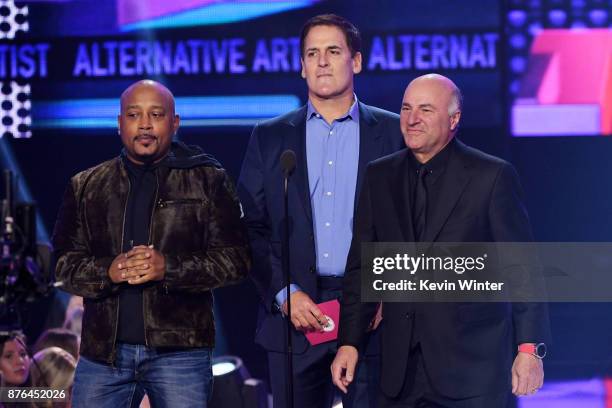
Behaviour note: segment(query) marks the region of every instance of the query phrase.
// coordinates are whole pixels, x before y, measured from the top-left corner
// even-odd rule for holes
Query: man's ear
[[[174,135],[176,134],[179,128],[180,124],[180,116],[177,114],[175,114],[174,121],[173,120]]]
[[[361,52],[356,52],[354,56],[352,57],[353,63],[353,73],[356,74],[360,73],[362,69],[362,56]]]
[[[460,121],[461,113],[462,112],[458,110],[450,116],[450,129],[451,131],[455,131],[457,128]]]

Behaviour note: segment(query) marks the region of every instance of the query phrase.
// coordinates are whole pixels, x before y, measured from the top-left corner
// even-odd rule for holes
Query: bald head
[[[438,92],[445,93],[449,98],[448,114],[452,115],[458,111],[462,111],[462,103],[463,101],[461,91],[451,79],[439,74],[432,73],[420,76],[409,83],[408,87],[414,84],[423,84]]]
[[[156,92],[167,104],[167,108],[171,110],[171,114],[174,115],[175,111],[175,103],[173,94],[166,86],[156,81],[147,79],[136,82],[132,84],[126,89],[125,89],[121,95],[120,100],[121,111],[123,112],[126,106],[126,102],[134,92],[138,92],[142,90],[148,90]]]

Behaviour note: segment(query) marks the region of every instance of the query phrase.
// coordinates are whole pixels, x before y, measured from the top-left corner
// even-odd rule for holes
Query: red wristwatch
[[[547,349],[545,343],[523,343],[518,346],[518,351],[530,354],[534,356],[539,359],[543,359],[546,355]]]

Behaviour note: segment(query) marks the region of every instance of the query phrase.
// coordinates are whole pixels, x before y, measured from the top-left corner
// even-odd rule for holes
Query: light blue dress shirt
[[[354,102],[346,114],[328,124],[309,101],[307,110],[306,131],[306,148],[309,186],[315,241],[317,275],[343,277],[351,241],[359,156],[359,110],[356,97]],[[276,296],[277,305],[282,305],[286,299],[286,290],[282,289]],[[290,287],[291,293],[301,289],[293,283]]]

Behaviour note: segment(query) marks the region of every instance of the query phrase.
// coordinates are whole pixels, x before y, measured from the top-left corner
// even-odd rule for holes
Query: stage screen
[[[509,1],[509,7],[506,13],[508,68],[508,89],[511,96],[510,107],[510,128],[513,136],[597,136],[612,135],[612,28],[612,10],[608,1],[590,0],[578,0],[563,2],[553,0],[531,1],[515,1]]]
[[[366,103],[399,113],[404,87],[414,77],[431,72],[439,72],[454,79],[466,95],[462,126],[474,128],[498,127],[504,122],[505,110],[500,65],[500,10],[497,2],[463,1],[396,0],[383,2],[316,0],[288,1],[222,1],[200,0],[151,1],[125,0],[46,0],[42,1],[0,1],[4,28],[0,46],[0,78],[3,88],[3,99],[4,133],[19,137],[35,136],[38,129],[78,129],[99,131],[116,127],[119,94],[133,81],[144,78],[156,79],[166,84],[177,96],[177,111],[182,117],[182,126],[195,127],[251,126],[258,121],[284,113],[306,103],[306,86],[300,75],[299,31],[305,21],[316,14],[333,12],[347,17],[361,29],[363,40],[363,70],[356,78],[356,96]]]

